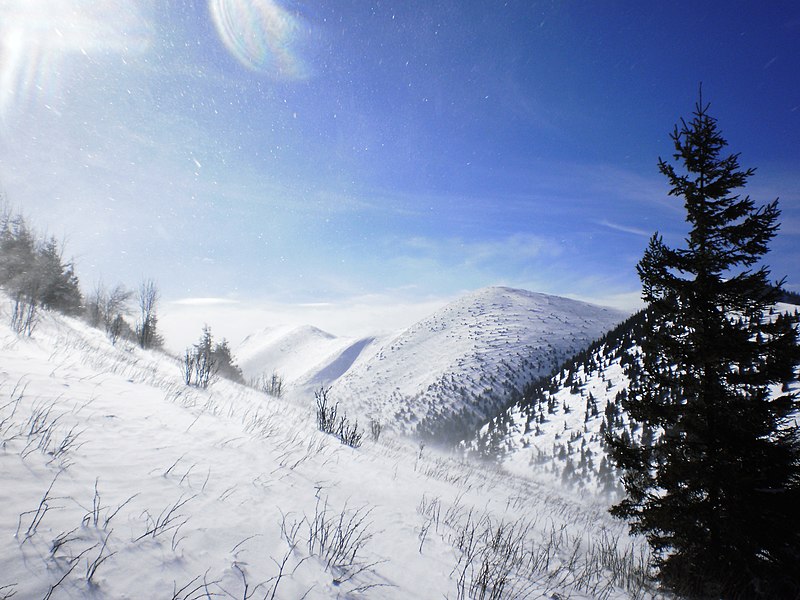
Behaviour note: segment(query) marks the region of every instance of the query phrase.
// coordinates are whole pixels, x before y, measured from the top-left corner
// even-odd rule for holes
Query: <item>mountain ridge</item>
[[[392,429],[430,441],[452,443],[464,432],[495,411],[531,377],[545,373],[601,335],[625,316],[620,311],[560,297],[506,287],[494,286],[476,290],[457,299],[393,337],[385,340],[371,357],[365,352],[344,375],[331,384],[331,393],[350,411],[378,421]]]
[[[311,325],[268,327],[245,337],[235,348],[236,361],[247,379],[254,379],[274,372],[281,376],[287,386],[307,391],[309,387],[318,387],[328,385],[350,367],[364,349],[377,340],[378,336],[350,337],[337,336]]]
[[[593,341],[626,316],[622,312],[571,299],[502,286],[491,286],[467,293],[393,336],[337,337],[310,326],[288,329],[274,328],[247,337],[236,353],[246,376],[275,370],[284,376],[294,398],[308,403],[314,390],[325,386],[350,414],[380,422],[383,426],[433,442],[453,444],[510,402],[529,379],[543,375]]]

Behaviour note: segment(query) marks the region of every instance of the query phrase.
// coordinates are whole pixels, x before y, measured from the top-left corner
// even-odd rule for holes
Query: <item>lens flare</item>
[[[209,9],[219,36],[227,48],[238,61],[246,67],[254,71],[286,79],[302,79],[308,76],[308,72],[297,52],[300,37],[303,31],[301,18],[282,7],[274,0],[209,0]]]

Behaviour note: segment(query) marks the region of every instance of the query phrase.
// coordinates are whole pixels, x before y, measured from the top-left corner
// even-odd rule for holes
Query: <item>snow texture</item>
[[[652,594],[646,571],[646,544],[627,535],[625,526],[607,516],[607,498],[553,487],[535,477],[517,478],[501,470],[439,454],[387,434],[355,450],[316,430],[313,411],[221,379],[205,390],[185,386],[178,359],[121,343],[114,347],[103,334],[78,321],[44,312],[31,337],[15,335],[8,326],[10,301],[0,296],[0,598],[274,598],[287,600],[329,598],[643,598]],[[565,318],[550,318],[554,329]]]
[[[502,287],[489,287],[464,296],[411,327],[384,345],[370,359],[359,362],[333,385],[332,392],[347,406],[406,433],[448,434],[448,422],[456,436],[496,413],[525,382],[547,373],[624,319],[624,314],[614,310],[563,298]]]
[[[488,287],[462,297],[400,333],[386,338],[338,338],[314,328],[273,329],[249,336],[235,351],[246,376],[276,371],[284,376],[288,386],[301,389],[308,397],[313,388],[331,386],[331,395],[351,414],[376,421],[398,432],[430,438],[458,439],[504,407],[525,382],[548,373],[627,316],[621,312],[573,300],[504,287]]]
[[[626,430],[631,439],[641,439],[642,429],[628,419],[620,401],[630,385],[625,365],[637,360],[640,351],[636,337],[641,321],[633,322],[641,314],[611,331],[606,339],[594,343],[584,352],[568,361],[552,376],[543,378],[529,393],[483,426],[477,436],[464,445],[470,452],[497,460],[510,472],[522,475],[537,472],[541,478],[546,472],[563,484],[579,489],[604,490],[608,493],[621,493],[618,473],[607,456],[604,431],[613,430],[618,434]],[[775,312],[794,312],[799,307],[779,302]],[[789,387],[789,391],[800,391],[800,384],[796,379]],[[774,386],[773,394],[781,393],[780,386]]]

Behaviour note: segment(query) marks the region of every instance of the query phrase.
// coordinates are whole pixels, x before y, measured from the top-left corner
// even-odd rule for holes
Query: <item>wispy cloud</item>
[[[404,241],[403,245],[406,249],[426,256],[431,259],[452,263],[467,265],[479,265],[489,263],[499,259],[507,261],[526,261],[543,256],[552,257],[558,256],[563,252],[560,244],[552,239],[534,234],[516,233],[507,236],[477,241],[456,237],[443,238],[421,237],[413,237]]]
[[[606,220],[600,220],[598,224],[611,229],[622,232],[644,237],[650,237],[653,232],[647,231],[643,229],[638,228],[624,225],[616,223]]]
[[[606,306],[631,313],[644,308],[645,304],[641,298],[641,292],[636,290],[627,292],[619,292],[605,293],[598,289],[599,293],[581,294],[569,294],[568,297],[602,306]]]

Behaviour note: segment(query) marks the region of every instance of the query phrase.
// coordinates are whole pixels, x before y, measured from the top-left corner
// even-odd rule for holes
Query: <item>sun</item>
[[[33,102],[49,103],[69,82],[69,63],[76,59],[85,61],[102,59],[114,54],[140,52],[148,47],[151,32],[141,4],[128,0],[0,0],[0,116],[4,117],[13,109],[27,110]]]

